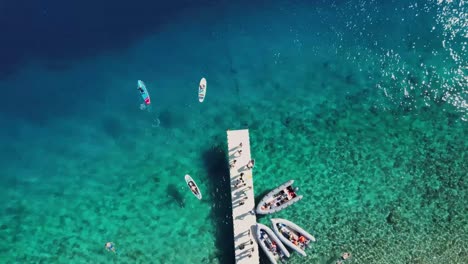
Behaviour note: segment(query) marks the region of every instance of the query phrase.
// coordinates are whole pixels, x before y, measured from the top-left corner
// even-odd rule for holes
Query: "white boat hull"
[[[314,242],[316,241],[315,237],[294,223],[285,219],[278,218],[274,218],[270,220],[272,224],[273,230],[279,239],[286,245],[296,251],[303,256],[307,255],[304,250],[306,245],[310,242]],[[296,245],[279,230],[278,224],[283,224],[286,231],[292,233],[298,237],[301,235],[306,238],[306,244],[303,248],[299,245]]]
[[[258,223],[257,222],[256,231],[256,237],[259,245],[273,264],[277,264],[281,257],[278,253],[281,252],[285,256],[289,258],[290,257],[290,253],[289,252],[279,239],[270,228],[262,224]],[[262,231],[264,231],[268,239],[276,243],[276,249],[277,253],[276,254],[270,250],[267,246],[268,242],[266,238],[262,238]]]
[[[271,191],[266,195],[262,199],[258,204],[256,209],[256,213],[259,214],[271,214],[279,211],[284,209],[289,206],[302,199],[304,197],[301,195],[299,195],[278,206],[275,205],[275,195],[279,193],[282,189],[283,190],[294,183],[294,180],[290,180]],[[270,208],[266,208],[264,205],[273,201],[274,206]]]

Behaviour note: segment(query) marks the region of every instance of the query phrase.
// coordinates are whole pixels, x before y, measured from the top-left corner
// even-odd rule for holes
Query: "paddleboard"
[[[138,81],[138,87],[137,89],[139,90],[140,94],[146,105],[150,105],[150,97],[145,84],[143,81],[139,80]]]
[[[185,175],[185,180],[189,188],[196,197],[200,200],[202,199],[202,195],[200,191],[200,190],[197,185],[191,177],[192,176],[188,175],[189,174]],[[193,191],[191,187],[191,186],[194,186]]]
[[[200,80],[198,94],[199,101],[201,104],[204,100],[206,95],[207,83],[205,78],[203,78]]]

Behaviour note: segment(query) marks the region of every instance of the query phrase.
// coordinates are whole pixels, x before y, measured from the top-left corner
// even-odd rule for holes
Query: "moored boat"
[[[291,257],[289,252],[279,239],[270,228],[262,224],[257,223],[256,228],[256,237],[259,244],[271,262],[271,263],[275,264],[279,261],[286,257]]]
[[[256,210],[257,214],[270,214],[281,210],[302,199],[304,197],[301,195],[296,194],[297,187],[295,190],[292,186],[295,180],[290,180],[276,188],[267,194],[258,204]]]
[[[315,237],[294,223],[285,219],[277,218],[272,218],[271,221],[273,230],[278,237],[284,244],[293,249],[303,256],[306,256],[305,250],[310,242],[314,242],[316,241]]]

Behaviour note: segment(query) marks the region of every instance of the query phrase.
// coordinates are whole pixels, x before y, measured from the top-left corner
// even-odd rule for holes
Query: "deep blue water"
[[[22,67],[32,61],[41,63],[47,70],[59,72],[69,69],[76,61],[104,54],[119,54],[149,34],[156,32],[163,25],[176,22],[178,18],[178,12],[197,5],[210,5],[210,1],[149,1],[145,0],[129,1],[78,1],[68,2],[48,0],[44,1],[19,0],[21,1],[4,1],[0,7],[0,27],[3,40],[0,51],[0,79],[12,78]],[[60,85],[36,87],[32,86],[3,89],[0,104],[0,112],[12,116],[32,122],[43,122],[50,118],[66,115],[73,111],[77,98],[102,97],[103,89],[87,89],[86,86],[74,87],[63,92],[64,87]],[[75,100],[70,101],[70,89]]]
[[[0,79],[4,80],[10,78],[31,61],[41,63],[44,68],[53,72],[67,71],[77,61],[105,54],[116,55],[120,54],[148,36],[157,32],[165,25],[176,24],[179,20],[189,21],[184,10],[194,10],[192,19],[196,20],[203,16],[213,17],[214,23],[223,23],[224,17],[241,7],[247,15],[267,9],[272,4],[268,1],[241,1],[234,4],[227,1],[151,1],[147,0],[106,2],[102,1],[82,1],[67,3],[60,1],[21,1],[3,2],[0,11],[0,27],[2,31],[2,47],[0,51]],[[413,52],[415,47],[422,53],[421,62],[425,62],[425,54],[439,46],[444,37],[440,27],[432,29],[437,10],[435,2],[419,0],[408,4],[394,0],[381,3],[373,1],[279,1],[283,14],[299,13],[303,5],[312,6],[318,12],[309,16],[305,14],[288,17],[285,22],[285,30],[289,25],[298,38],[307,35],[315,35],[317,30],[332,33],[333,40],[321,40],[332,42],[334,47],[342,52],[342,56],[350,56],[345,47],[352,47],[361,50],[358,58],[388,50],[397,49]],[[77,101],[69,102],[70,92],[75,99],[98,98],[104,97],[105,89],[98,89],[81,86],[70,89],[64,94],[62,85],[3,89],[0,105],[0,112],[33,122],[41,122],[54,116],[61,116],[72,112]],[[269,17],[263,21],[259,20],[250,25],[243,23],[244,18],[236,13],[235,19],[226,22],[226,29],[235,22],[247,29],[258,27],[268,28],[268,24],[274,21],[280,21],[282,17]],[[224,39],[229,37],[227,32],[218,32]],[[20,105],[27,105],[33,107],[18,107],[17,99],[21,101]],[[319,35],[317,41],[324,37]],[[209,11],[216,11],[213,15]],[[416,27],[418,34],[414,33]]]

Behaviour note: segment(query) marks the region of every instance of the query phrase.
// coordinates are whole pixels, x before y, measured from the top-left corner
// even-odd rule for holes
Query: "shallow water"
[[[467,2],[441,1],[380,2],[374,1],[322,1],[312,4],[300,1],[250,4],[217,3],[176,9],[171,17],[147,22],[154,23],[123,47],[121,42],[90,55],[73,54],[74,47],[63,47],[71,54],[62,58],[41,56],[45,51],[32,51],[29,59],[19,62],[0,81],[2,95],[0,143],[3,155],[0,161],[0,240],[0,262],[9,263],[232,263],[234,259],[226,150],[226,130],[249,128],[251,138],[251,152],[256,161],[254,176],[256,198],[289,179],[294,179],[304,197],[300,202],[272,216],[289,219],[311,232],[318,239],[305,258],[293,253],[289,263],[334,263],[343,252],[352,252],[350,263],[468,263],[466,190],[468,130],[467,122]],[[145,81],[153,102],[151,109],[142,112],[136,86],[138,78]],[[183,176],[188,173],[196,180],[205,198],[200,202],[187,189]],[[207,96],[203,104],[197,102],[198,81],[202,76],[208,80]],[[104,245],[108,240],[115,243],[118,254],[106,253]],[[269,225],[269,216],[258,220]]]

